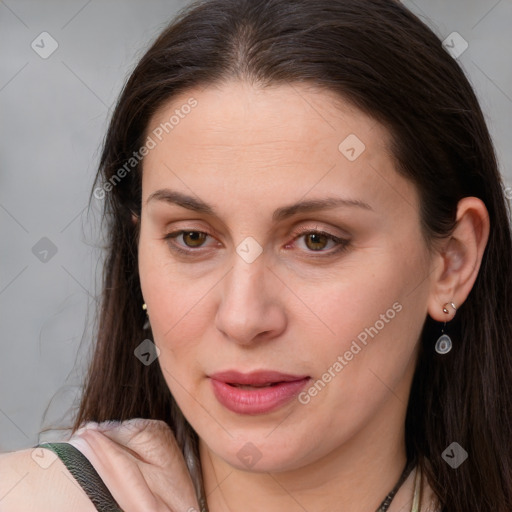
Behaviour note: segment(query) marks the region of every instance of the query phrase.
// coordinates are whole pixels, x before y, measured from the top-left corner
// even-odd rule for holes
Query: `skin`
[[[218,86],[189,90],[171,100],[155,114],[148,127],[148,135],[193,96],[198,104],[144,157],[141,212],[138,248],[141,284],[164,377],[186,418],[199,435],[201,462],[210,511],[325,511],[365,512],[375,510],[399,478],[405,463],[404,420],[421,329],[427,315],[440,322],[452,320],[455,312],[443,313],[443,304],[452,301],[461,308],[475,281],[489,233],[488,213],[480,199],[469,197],[459,201],[455,232],[430,251],[419,227],[419,198],[414,185],[396,173],[385,128],[330,92],[296,84],[259,89],[242,82],[227,82]],[[168,426],[155,420],[131,420],[120,425],[88,424],[70,440],[91,462],[125,512],[198,510],[190,477]],[[207,374],[228,369],[246,372],[263,368],[311,376],[311,383],[321,380],[341,355],[347,364],[306,404],[295,399],[274,412],[253,416],[236,414],[224,408],[214,397]],[[1,511],[36,510],[91,512],[95,509],[58,458],[45,470],[35,463],[30,449],[0,455],[0,507]],[[371,209],[351,206],[304,213],[273,223],[272,212],[293,202],[335,196],[366,202]],[[194,196],[214,206],[216,216],[148,198],[163,187]],[[410,511],[414,471],[393,499],[389,512]],[[345,354],[355,338],[380,320],[382,327],[349,361]],[[365,144],[365,150],[352,162],[337,148],[352,133]],[[345,250],[329,257],[337,245],[330,238],[312,238],[297,232],[300,227],[324,231],[349,241]],[[250,263],[235,251],[247,237],[253,237],[263,251]],[[257,448],[260,459],[250,468],[237,454],[249,441]],[[183,236],[165,241],[164,236],[180,229],[209,233],[205,239]],[[431,490],[424,485],[421,511],[430,510]],[[170,250],[173,243],[198,255],[185,256]],[[402,306],[390,320],[393,304]]]
[[[0,454],[0,511],[5,512],[56,512],[70,510],[81,512],[95,512],[95,507],[73,478],[71,474],[59,459],[55,459],[48,467],[44,468],[38,465],[31,456],[33,450],[22,450],[14,452]]]
[[[455,312],[443,313],[443,304],[452,301],[460,308],[474,284],[489,231],[486,208],[478,198],[464,198],[459,204],[457,229],[432,254],[420,230],[419,196],[413,184],[397,174],[388,146],[389,134],[385,128],[332,93],[298,84],[260,89],[246,83],[232,81],[202,89],[189,90],[169,102],[152,119],[147,132],[164,122],[192,96],[199,104],[144,157],[139,262],[141,284],[164,377],[179,406],[200,437],[200,455],[211,512],[242,510],[331,510],[374,511],[399,478],[405,464],[404,421],[420,333],[427,314],[439,321],[450,321]],[[224,408],[215,398],[207,374],[232,368],[242,372],[265,369],[310,376],[315,383],[364,330],[373,325],[397,302],[401,309],[307,405],[294,400],[274,412],[255,416],[236,414]],[[273,224],[273,210],[303,200],[334,196],[367,202],[371,209],[349,206],[306,212]],[[193,211],[164,201],[148,200],[151,194],[164,187],[197,197],[215,207],[216,215]],[[344,251],[332,255],[336,244],[327,238],[312,240],[296,231],[299,227],[322,230],[349,242]],[[365,144],[365,151],[352,162],[337,147],[352,133]],[[263,252],[250,264],[235,251],[247,237],[254,237]],[[236,454],[247,442],[255,445],[261,458],[250,469]],[[411,500],[411,477],[392,503],[391,510],[399,510]],[[165,241],[165,235],[181,229],[209,234],[203,240],[184,235]],[[191,252],[184,256],[170,249],[177,246]]]

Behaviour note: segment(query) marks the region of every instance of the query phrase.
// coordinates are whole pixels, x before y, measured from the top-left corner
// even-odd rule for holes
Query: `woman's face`
[[[270,471],[298,468],[349,446],[359,435],[378,443],[384,432],[402,428],[415,359],[417,343],[428,310],[430,259],[420,228],[418,195],[415,187],[396,172],[388,147],[389,135],[381,125],[328,92],[296,84],[259,89],[236,81],[183,93],[157,112],[147,130],[149,150],[143,164],[142,205],[139,258],[141,284],[164,377],[181,410],[210,452],[234,467]],[[247,389],[230,385],[243,377],[215,375],[227,371],[242,372],[271,371],[286,375],[264,374]],[[288,379],[287,383],[261,388],[262,384]],[[183,230],[182,234],[165,239],[166,235]]]

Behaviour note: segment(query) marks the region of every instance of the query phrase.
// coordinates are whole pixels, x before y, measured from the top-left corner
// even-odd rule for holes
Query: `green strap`
[[[72,475],[80,485],[93,503],[99,512],[123,512],[115,500],[99,475],[88,459],[79,450],[69,443],[61,442],[53,442],[49,443],[43,443],[36,446],[49,449],[58,455]]]

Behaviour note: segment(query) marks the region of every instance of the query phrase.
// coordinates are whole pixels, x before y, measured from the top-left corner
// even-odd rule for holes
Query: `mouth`
[[[213,392],[219,403],[231,411],[241,414],[264,414],[275,410],[287,403],[302,390],[310,378],[310,376],[285,374],[280,372],[270,371],[258,371],[245,374],[235,371],[226,371],[209,375]]]

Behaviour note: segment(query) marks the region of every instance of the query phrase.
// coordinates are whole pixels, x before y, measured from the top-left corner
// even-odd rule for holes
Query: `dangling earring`
[[[142,306],[142,309],[146,311],[146,317],[145,322],[143,326],[143,329],[146,330],[149,328],[150,328],[150,323],[149,316],[147,312],[147,306],[145,302]]]
[[[445,334],[444,330],[446,326],[446,322],[444,322],[444,325],[441,331],[441,334],[437,341],[435,345],[435,349],[437,353],[441,354],[445,354],[449,352],[452,348],[452,341],[449,335]],[[451,306],[455,312],[457,308],[453,302],[448,302],[443,307],[443,311],[445,314],[449,314],[449,309],[448,311],[447,306]]]

